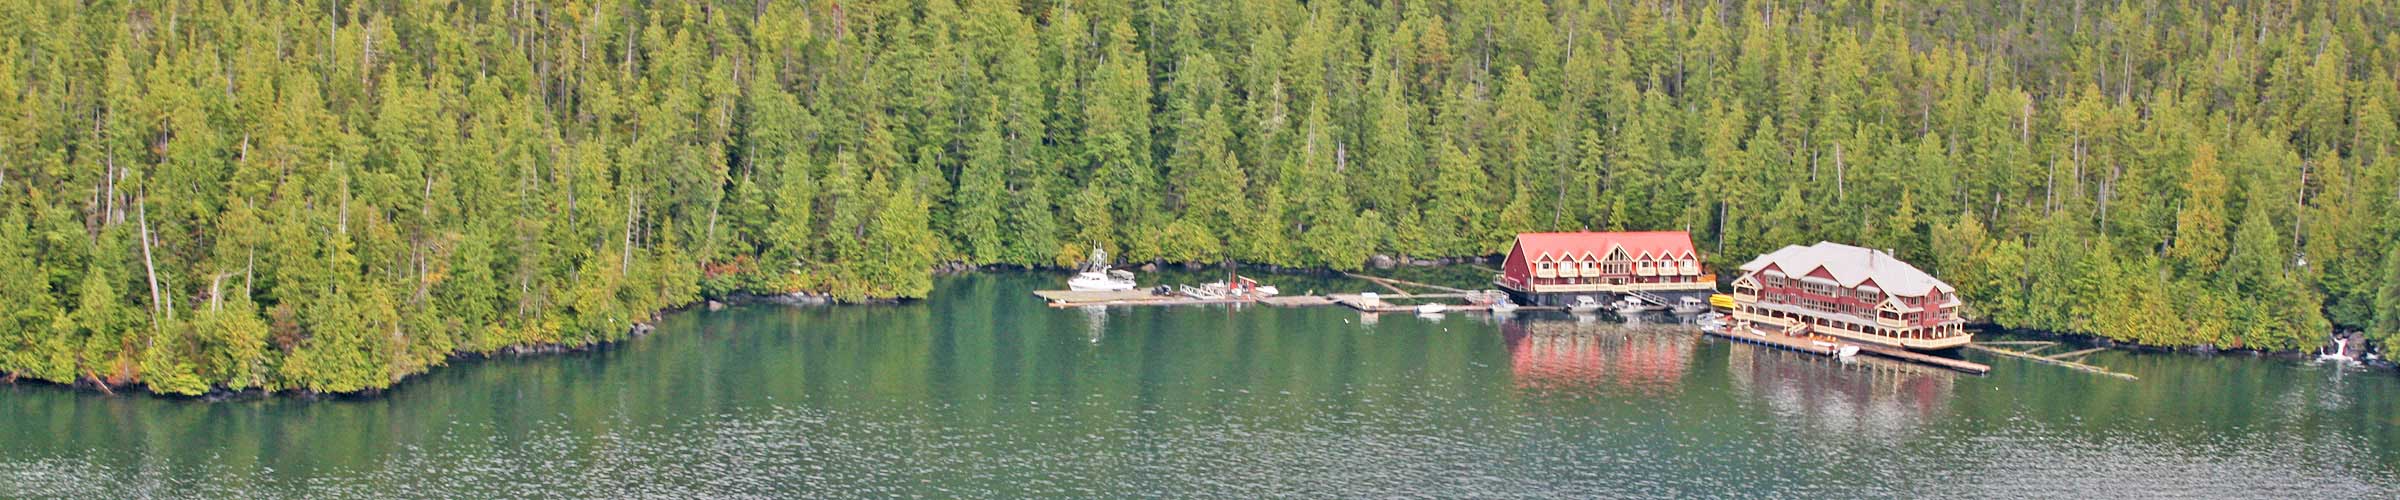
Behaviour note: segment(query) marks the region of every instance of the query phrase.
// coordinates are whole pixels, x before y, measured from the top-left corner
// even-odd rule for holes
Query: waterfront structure
[[[1972,341],[1958,313],[1961,302],[1953,287],[1884,251],[1828,242],[1807,246],[1792,245],[1759,257],[1739,267],[1743,274],[1733,282],[1733,322],[1736,331],[1755,331],[1799,336],[1822,335],[1858,342],[1914,350],[1940,350],[1964,346]]]
[[[1682,297],[1705,297],[1716,289],[1715,276],[1706,272],[1686,231],[1654,231],[1646,232],[1581,232],[1519,233],[1493,283],[1522,305],[1566,306],[1576,297],[1607,296],[1630,296],[1659,305],[1673,304]]]

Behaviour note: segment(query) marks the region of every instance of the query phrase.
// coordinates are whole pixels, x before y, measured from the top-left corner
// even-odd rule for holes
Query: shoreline
[[[123,391],[140,387],[140,382],[112,386],[84,376],[69,384],[36,379],[28,385],[48,385],[112,396],[140,395],[162,399],[211,403],[288,398],[308,400],[369,400],[378,398],[435,369],[454,368],[453,363],[477,362],[494,359],[554,356],[601,351],[655,333],[655,324],[669,315],[699,310],[713,311],[736,306],[772,304],[790,307],[837,307],[894,305],[932,299],[873,297],[857,301],[843,301],[815,291],[774,294],[739,291],[720,297],[708,297],[651,312],[645,321],[634,323],[624,338],[569,347],[564,344],[506,346],[491,352],[457,351],[426,371],[403,376],[386,387],[350,392],[322,393],[303,390],[265,391],[257,388],[232,391],[216,385],[200,395],[182,396],[145,390]],[[2207,357],[2235,354],[2295,360],[2311,360],[2313,353],[2302,351],[2266,351],[2247,349],[2226,349],[2213,346],[2157,346],[2120,341],[2094,334],[2008,328],[1987,322],[1973,323],[1985,333],[2042,338],[2145,353],[2161,353]],[[937,277],[995,273],[1038,273],[1072,271],[1060,266],[977,265],[946,261],[928,272]],[[1176,266],[1185,272],[1230,267],[1252,267],[1278,273],[1343,274],[1330,268],[1296,268],[1228,262],[1214,264],[1153,262],[1136,265],[1145,272],[1158,272]],[[1489,256],[1430,259],[1387,258],[1365,267],[1381,270],[1485,264]],[[2356,361],[2371,369],[2400,371],[2400,365],[2386,359]],[[0,385],[26,384],[16,373],[0,374]]]

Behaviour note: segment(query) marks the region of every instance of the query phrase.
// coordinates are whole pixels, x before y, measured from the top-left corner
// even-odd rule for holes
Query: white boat
[[[1449,309],[1446,305],[1439,303],[1427,303],[1415,307],[1415,312],[1419,314],[1428,315],[1441,314]]]
[[[1860,348],[1855,345],[1848,345],[1846,344],[1841,346],[1837,352],[1837,355],[1845,358],[1854,356],[1859,352]]]
[[[1712,313],[1704,314],[1695,320],[1701,330],[1708,333],[1722,333],[1729,325],[1722,314]]]
[[[1589,296],[1576,296],[1574,300],[1567,308],[1570,312],[1585,313],[1599,310],[1602,306],[1598,301]]]
[[[1649,304],[1635,297],[1628,296],[1623,298],[1613,305],[1619,314],[1630,315],[1657,310],[1660,306]]]
[[[1703,312],[1709,309],[1707,302],[1697,297],[1685,296],[1679,299],[1676,304],[1671,307],[1672,312],[1679,314],[1694,314]]]
[[[1106,253],[1102,249],[1094,248],[1090,257],[1085,263],[1078,274],[1071,278],[1068,283],[1069,289],[1073,291],[1128,291],[1138,287],[1133,274],[1129,271],[1109,269]]]
[[[1515,312],[1522,307],[1506,299],[1502,299],[1489,305],[1490,311],[1496,314],[1507,314]]]
[[[1088,271],[1079,273],[1068,281],[1069,289],[1073,291],[1125,291],[1134,289],[1138,286],[1131,272],[1120,270],[1105,270],[1096,272]]]

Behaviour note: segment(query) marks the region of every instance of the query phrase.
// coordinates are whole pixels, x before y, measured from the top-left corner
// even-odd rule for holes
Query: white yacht
[[[1073,291],[1123,291],[1132,290],[1138,287],[1133,274],[1129,271],[1109,269],[1105,252],[1095,247],[1090,257],[1075,276],[1068,281],[1069,289]]]

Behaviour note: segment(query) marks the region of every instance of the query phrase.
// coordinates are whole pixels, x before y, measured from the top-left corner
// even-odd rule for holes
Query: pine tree
[[[2226,252],[2227,224],[2223,213],[2227,189],[2225,177],[2218,171],[2215,146],[2204,143],[2199,145],[2189,166],[2185,188],[2188,195],[2178,216],[2174,242],[2167,253],[2186,276],[2208,276],[2216,273]]]
[[[960,170],[955,212],[952,218],[952,232],[957,235],[956,242],[966,260],[979,264],[1002,261],[1005,241],[1000,227],[1005,209],[1007,164],[1009,160],[1005,144],[995,124],[986,123],[975,132],[968,145],[967,160]],[[999,114],[995,106],[987,106],[987,116]]]

